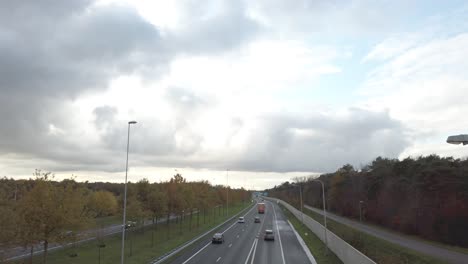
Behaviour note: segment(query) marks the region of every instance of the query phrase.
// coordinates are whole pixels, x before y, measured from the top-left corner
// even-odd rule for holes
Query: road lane
[[[225,243],[221,244],[212,244],[205,240],[199,244],[196,250],[193,250],[182,255],[172,262],[176,264],[212,263],[235,264],[243,264],[263,263],[267,264],[306,263],[310,263],[309,259],[295,235],[278,205],[265,200],[266,207],[265,214],[258,214],[256,207],[245,214],[245,224],[237,223],[224,233]],[[265,229],[272,229],[275,234],[275,241],[265,241],[263,237]],[[259,216],[262,223],[254,223],[254,216]],[[278,242],[281,235],[282,243]]]

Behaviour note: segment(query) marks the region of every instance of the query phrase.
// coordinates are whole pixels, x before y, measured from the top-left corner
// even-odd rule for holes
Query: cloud
[[[468,110],[468,100],[466,96],[468,89],[468,81],[465,70],[468,66],[468,53],[465,48],[468,44],[468,33],[460,33],[441,37],[433,37],[424,42],[418,43],[394,56],[377,67],[369,73],[360,91],[369,98],[362,104],[369,109],[388,109],[394,117],[404,122],[411,131],[413,146],[404,151],[401,155],[416,155],[438,153],[449,154],[445,141],[447,135],[465,133],[468,122],[463,117]],[[452,151],[455,155],[460,156],[460,152]]]
[[[349,109],[345,115],[327,114],[317,114],[301,117],[285,115],[274,115],[262,118],[255,127],[245,143],[246,149],[238,154],[233,162],[237,168],[252,171],[279,171],[283,172],[300,171],[308,171],[323,172],[335,170],[342,165],[348,163],[358,166],[366,163],[378,156],[393,157],[398,156],[408,145],[405,127],[398,121],[392,118],[385,112],[372,112],[360,109]]]

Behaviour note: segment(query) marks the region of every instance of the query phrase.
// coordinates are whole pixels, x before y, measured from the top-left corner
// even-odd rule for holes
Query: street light
[[[313,179],[310,181],[313,181],[320,182],[322,189],[322,194],[323,206],[324,224],[324,232],[325,238],[326,250],[326,254],[328,254],[328,248],[327,231],[327,219],[326,215],[325,198],[325,194],[324,185],[322,181],[317,179]]]
[[[227,169],[226,172],[226,177],[227,183],[226,190],[227,194],[226,205],[227,210],[226,208],[227,215],[229,215],[229,202],[228,204],[229,198],[229,192],[228,179],[228,175],[229,169]]]
[[[130,129],[130,125],[138,123],[135,121],[129,121],[128,124],[128,130],[127,145],[127,149],[126,168],[125,180],[124,197],[124,205],[123,216],[122,235],[122,239],[121,258],[121,264],[124,264],[124,257],[125,237],[125,233],[126,217],[126,213],[127,193],[127,182],[128,166],[129,146]]]
[[[300,182],[299,184],[300,196],[301,212],[302,223],[304,226],[304,220],[303,207],[303,203],[302,190],[302,186]]]
[[[454,144],[460,144],[467,145],[468,143],[468,134],[462,134],[458,135],[453,135],[448,137],[447,139],[447,143]]]
[[[360,221],[362,224],[362,204],[365,203],[361,200],[359,203],[359,213]]]

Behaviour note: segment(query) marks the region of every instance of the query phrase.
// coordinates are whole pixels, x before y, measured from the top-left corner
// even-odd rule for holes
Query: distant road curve
[[[430,256],[438,258],[456,264],[468,264],[468,254],[464,254],[459,252],[453,251],[420,241],[403,236],[396,233],[383,230],[343,217],[334,214],[327,211],[327,217],[336,221],[337,222],[350,226],[356,229],[385,240]],[[304,207],[317,213],[322,215],[323,211],[319,209],[304,204]]]

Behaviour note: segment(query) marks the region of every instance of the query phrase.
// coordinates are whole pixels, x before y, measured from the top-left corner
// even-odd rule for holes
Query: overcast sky
[[[198,1],[182,0],[76,1],[31,0],[27,1],[1,1],[0,6],[0,164],[1,177],[29,178],[35,168],[54,172],[60,180],[75,174],[78,180],[122,182],[124,178],[128,120],[139,121],[131,127],[129,180],[136,181],[145,177],[152,181],[166,180],[177,171],[190,180],[204,179],[217,184],[226,184],[226,169],[229,169],[229,184],[234,187],[268,188],[297,176],[334,171],[348,162],[358,168],[379,156],[394,158],[432,154],[460,157],[467,156],[468,148],[446,144],[447,135],[468,133],[468,6],[465,1],[363,1],[217,0]]]

